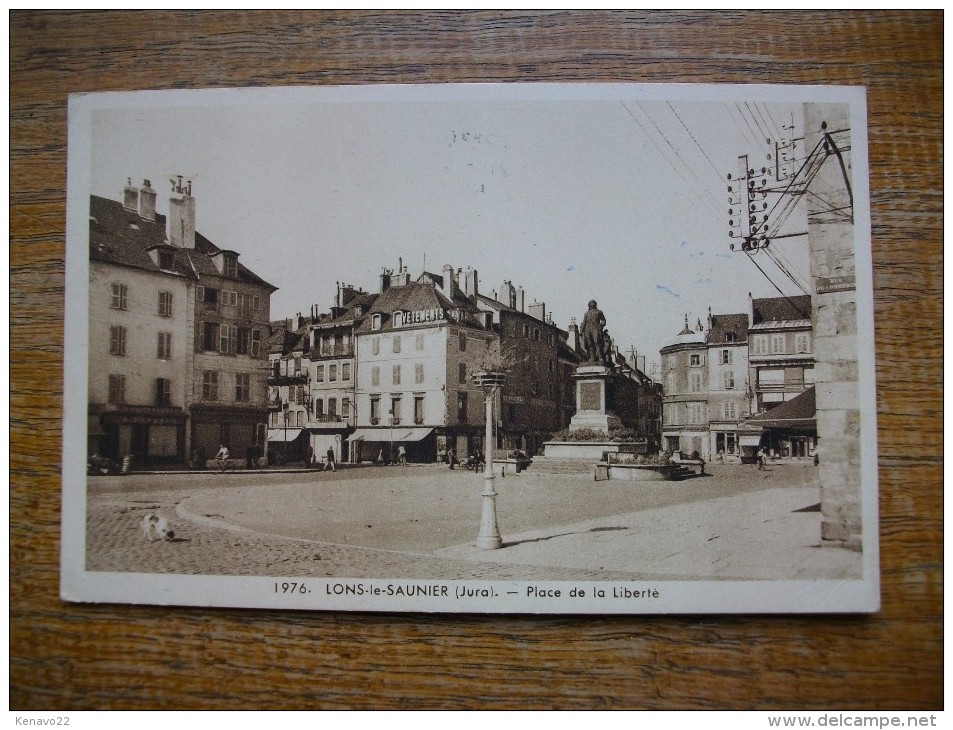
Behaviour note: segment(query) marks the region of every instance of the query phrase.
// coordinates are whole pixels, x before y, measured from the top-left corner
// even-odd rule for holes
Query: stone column
[[[809,153],[818,145],[819,154],[829,153],[809,188],[813,195],[807,196],[813,308],[815,371],[822,522],[821,529],[822,544],[861,550],[861,473],[857,322],[856,303],[853,210],[851,203],[850,124],[849,106],[834,104],[805,104],[805,152]]]

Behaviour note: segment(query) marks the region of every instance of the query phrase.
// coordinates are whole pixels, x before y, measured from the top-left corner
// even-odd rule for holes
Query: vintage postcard
[[[570,614],[869,612],[879,610],[876,413],[865,90],[853,87],[586,84],[475,84],[161,91],[76,95],[70,99],[61,597],[69,601],[331,610]]]

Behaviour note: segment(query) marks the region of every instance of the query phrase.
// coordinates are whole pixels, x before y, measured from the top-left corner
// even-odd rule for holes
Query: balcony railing
[[[268,385],[276,386],[287,385],[293,385],[306,384],[308,381],[308,375],[306,371],[302,371],[292,375],[271,374],[267,380]]]

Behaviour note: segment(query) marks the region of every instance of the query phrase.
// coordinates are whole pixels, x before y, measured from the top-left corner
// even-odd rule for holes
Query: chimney
[[[636,369],[641,373],[646,374],[646,358],[643,354],[636,357],[636,365],[637,365]]]
[[[713,323],[713,319],[711,305],[708,308],[708,313],[707,324],[709,333],[712,329]]]
[[[573,352],[577,352],[579,349],[579,331],[575,316],[570,321],[568,328],[568,334],[567,343],[569,347]]]
[[[535,302],[530,305],[528,311],[529,315],[540,321],[545,322],[547,321],[546,314],[545,303],[541,302]]]
[[[442,290],[446,297],[452,300],[454,295],[455,274],[454,269],[451,265],[445,264],[443,267],[443,283]]]
[[[478,275],[476,270],[468,266],[464,274],[464,292],[467,297],[472,299],[475,301],[478,297]]]
[[[500,291],[500,300],[506,305],[512,308],[516,309],[516,299],[515,290],[511,282],[508,280],[503,282]]]
[[[195,249],[195,231],[196,203],[195,199],[191,194],[191,181],[186,186],[182,186],[182,176],[178,176],[178,184],[173,180],[173,193],[182,196],[178,198],[170,197],[169,204],[170,208],[169,217],[169,240],[172,245],[182,248]]]
[[[137,212],[138,208],[138,191],[136,187],[132,185],[131,178],[127,178],[127,183],[123,192],[123,208],[129,211]]]
[[[156,215],[156,201],[157,193],[151,186],[150,180],[144,178],[143,184],[139,191],[139,214],[142,219],[151,221],[155,221]]]
[[[516,301],[514,308],[518,309],[521,312],[525,312],[525,293],[521,285],[520,287],[517,288],[515,293]]]
[[[391,270],[384,268],[380,277],[380,293],[382,293],[389,289],[391,285],[391,276],[393,272]]]
[[[627,352],[625,356],[626,361],[630,367],[634,369],[638,369],[637,365],[638,357],[637,352],[632,345]]]

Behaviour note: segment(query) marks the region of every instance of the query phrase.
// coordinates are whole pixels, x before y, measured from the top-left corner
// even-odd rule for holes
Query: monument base
[[[608,434],[611,429],[616,429],[622,427],[621,419],[612,414],[593,412],[577,412],[571,419],[569,426],[569,431],[576,431],[584,429],[598,430]]]
[[[572,431],[587,429],[602,431],[608,434],[611,429],[616,429],[622,426],[621,419],[612,413],[613,401],[613,374],[611,368],[598,364],[586,364],[578,366],[573,376],[576,381],[576,412],[570,421],[569,428]]]

